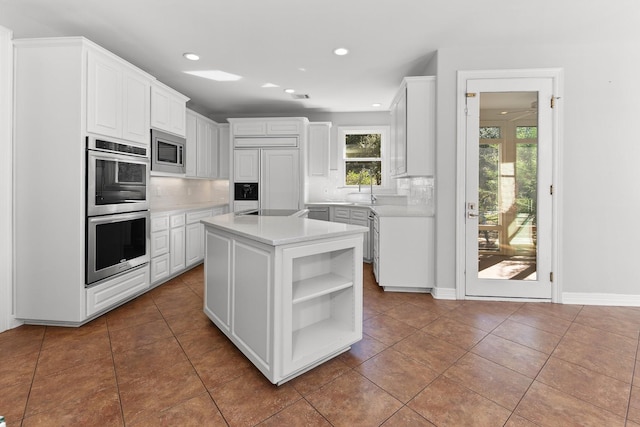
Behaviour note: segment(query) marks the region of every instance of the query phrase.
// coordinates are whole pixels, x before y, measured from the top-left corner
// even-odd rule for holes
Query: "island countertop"
[[[323,238],[346,236],[368,232],[369,228],[361,226],[289,216],[274,216],[240,215],[230,213],[200,220],[204,225],[248,238],[263,243],[274,246],[315,240]]]

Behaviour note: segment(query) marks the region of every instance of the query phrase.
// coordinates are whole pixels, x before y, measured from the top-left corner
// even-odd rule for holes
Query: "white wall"
[[[16,326],[13,314],[13,301],[12,268],[13,263],[12,250],[13,241],[12,236],[12,153],[12,72],[13,66],[12,31],[0,26],[0,237],[0,287],[0,332],[10,328]]]
[[[438,287],[455,288],[455,215],[456,190],[463,185],[456,182],[456,74],[458,70],[537,68],[564,68],[563,137],[560,142],[561,158],[559,184],[556,193],[562,207],[559,235],[562,250],[560,269],[563,293],[602,293],[640,296],[640,271],[637,267],[639,258],[640,227],[636,227],[640,203],[640,138],[637,124],[640,119],[640,50],[635,42],[621,45],[522,46],[464,49],[447,48],[439,50],[437,58],[438,94],[437,167],[436,190],[437,194],[436,281]]]

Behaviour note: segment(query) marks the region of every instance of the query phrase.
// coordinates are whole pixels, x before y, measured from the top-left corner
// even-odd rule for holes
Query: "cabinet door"
[[[155,128],[182,136],[185,136],[186,128],[186,102],[187,98],[158,82],[152,84],[151,95],[151,126]]]
[[[150,81],[142,77],[129,72],[123,72],[123,102],[122,125],[122,138],[130,141],[134,141],[149,145],[150,141]]]
[[[208,178],[211,173],[211,128],[205,120],[198,119],[196,127],[197,127],[197,176],[199,177]]]
[[[371,260],[370,239],[369,232],[363,234],[363,260]],[[369,224],[368,220],[359,220],[351,219],[350,224],[362,226],[368,228]]]
[[[395,117],[394,148],[394,158],[392,159],[393,165],[393,175],[401,175],[407,172],[407,107],[407,93],[405,89],[399,99],[395,109]]]
[[[329,173],[330,133],[331,123],[310,123],[309,128],[308,159],[308,172],[309,176],[327,177]]]
[[[210,164],[209,171],[209,178],[219,178],[219,165],[218,161],[219,151],[219,141],[217,125],[214,121],[209,123],[210,133],[210,153],[208,159]]]
[[[202,261],[204,254],[204,226],[200,222],[186,225],[186,250],[185,254],[186,258],[186,267]]]
[[[185,259],[185,226],[173,228],[170,231],[170,270],[171,274],[184,270],[186,266]]]
[[[197,117],[189,110],[187,110],[186,117],[186,135],[185,172],[187,177],[197,177],[197,161],[198,157],[197,148]]]
[[[216,234],[207,229],[205,237],[206,245],[205,278],[206,282],[204,300],[204,312],[213,320],[215,324],[223,330],[229,332],[230,328],[231,300],[232,260],[232,256],[231,252],[233,243],[228,237]]]
[[[100,134],[120,138],[122,134],[122,72],[120,64],[96,51],[88,51],[88,68],[87,121],[87,131]]]
[[[256,149],[246,149],[241,150],[234,150],[234,182],[259,182],[259,164],[260,152]]]
[[[218,177],[222,179],[229,179],[230,175],[230,149],[231,145],[229,124],[219,125],[218,128]]]
[[[150,267],[151,273],[151,283],[156,283],[169,276],[170,274],[170,255],[168,253],[151,259]]]
[[[169,252],[169,234],[168,230],[159,231],[151,233],[151,240],[150,244],[151,248],[151,257],[156,257],[165,254]]]
[[[261,177],[259,189],[259,193],[260,205],[262,209],[299,209],[300,195],[300,184],[299,150],[262,150],[261,159]]]

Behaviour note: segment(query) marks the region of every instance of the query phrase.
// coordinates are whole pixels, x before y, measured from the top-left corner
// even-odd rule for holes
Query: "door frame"
[[[552,79],[553,96],[559,101],[554,104],[552,115],[552,163],[551,167],[553,191],[552,214],[551,268],[553,272],[552,293],[552,302],[561,303],[562,289],[562,274],[561,267],[562,242],[560,236],[562,212],[562,201],[560,196],[562,187],[562,174],[559,166],[562,162],[562,127],[563,83],[564,77],[562,68],[544,68],[540,69],[471,70],[458,70],[457,75],[456,106],[457,123],[456,136],[456,204],[455,208],[456,224],[456,298],[460,300],[468,299],[515,300],[510,298],[480,297],[466,297],[465,262],[466,253],[465,238],[466,193],[465,187],[466,177],[466,106],[465,99],[467,80],[478,79],[544,78]],[[527,300],[518,297],[518,301]]]
[[[13,34],[10,29],[0,26],[0,207],[0,234],[3,238],[0,242],[0,332],[17,326],[21,323],[16,321],[14,316],[13,245],[13,171],[12,167],[13,155],[12,147],[13,97]]]

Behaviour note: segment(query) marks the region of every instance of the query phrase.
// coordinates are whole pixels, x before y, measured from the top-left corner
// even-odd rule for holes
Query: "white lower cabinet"
[[[434,285],[434,242],[433,217],[397,217],[375,216],[373,230],[373,271],[378,284],[387,291],[429,292]]]
[[[86,289],[86,312],[87,316],[91,316],[99,312],[115,305],[143,291],[149,287],[149,269],[145,265],[99,283],[91,287]]]
[[[204,259],[204,226],[200,223],[201,219],[224,213],[226,209],[218,207],[205,209],[174,211],[163,213],[152,213],[151,218],[151,260],[150,265],[151,283],[157,285],[199,263]]]
[[[185,254],[186,260],[185,260],[187,268],[188,267],[200,262],[204,259],[205,243],[204,230],[204,226],[200,221],[205,218],[209,217],[213,215],[218,215],[224,213],[217,208],[215,213],[210,209],[205,209],[186,213],[186,225],[185,229],[186,233],[185,237],[186,239],[185,245],[186,249]]]
[[[169,232],[170,240],[170,274],[175,274],[182,271],[186,268],[186,261],[185,246],[186,242],[185,221],[185,216],[184,212],[179,214],[170,215],[170,228]]]
[[[370,228],[369,219],[368,219],[370,210],[365,207],[358,208],[348,207],[331,207],[330,220],[336,222],[362,226]],[[365,233],[363,241],[363,261],[370,262],[372,261],[370,233]]]
[[[206,227],[205,290],[205,312],[211,319],[272,383],[281,384],[345,351],[362,337],[362,298],[361,237],[324,238],[317,241],[277,246],[272,246],[237,235]]]

